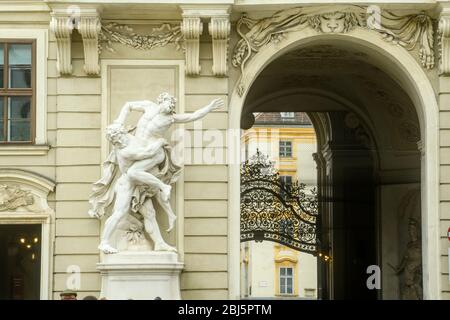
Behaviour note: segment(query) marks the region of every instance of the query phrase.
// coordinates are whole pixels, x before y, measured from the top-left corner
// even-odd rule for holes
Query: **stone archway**
[[[248,62],[243,80],[245,87],[243,92],[237,83],[230,99],[230,114],[229,127],[236,130],[240,128],[241,115],[247,94],[249,89],[259,75],[267,65],[284,54],[296,48],[311,46],[320,42],[335,43],[351,47],[356,47],[370,56],[371,62],[396,80],[409,96],[416,110],[420,126],[421,156],[421,193],[422,219],[421,223],[422,231],[423,281],[424,299],[439,299],[439,251],[438,224],[439,220],[438,156],[438,106],[432,86],[421,66],[404,48],[385,42],[375,32],[359,28],[348,33],[342,34],[319,34],[311,29],[288,33],[285,38],[276,44],[265,46]],[[229,176],[229,195],[230,199],[229,214],[229,276],[230,298],[237,298],[239,294],[239,183],[239,163],[235,161],[230,161]],[[236,151],[239,145],[238,136],[234,141],[230,141],[230,145]]]

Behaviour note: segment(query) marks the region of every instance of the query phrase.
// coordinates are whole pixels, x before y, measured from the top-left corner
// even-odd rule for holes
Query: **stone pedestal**
[[[142,300],[152,300],[158,297],[164,300],[180,300],[180,273],[183,268],[183,263],[178,261],[178,254],[171,252],[139,251],[135,252],[129,251],[115,254],[104,255],[102,262],[97,264],[97,269],[101,272],[102,280],[102,287],[100,297],[105,297],[110,300],[125,300],[129,299]]]

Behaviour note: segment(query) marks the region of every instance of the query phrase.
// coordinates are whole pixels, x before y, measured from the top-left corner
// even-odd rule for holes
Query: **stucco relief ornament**
[[[350,130],[353,134],[357,141],[358,141],[365,147],[369,149],[373,148],[373,145],[372,140],[361,122],[356,114],[352,113],[348,113],[345,117],[344,122],[345,120],[345,124]]]
[[[401,46],[410,51],[412,51],[418,44],[419,52],[419,59],[423,67],[427,69],[433,69],[435,65],[434,46],[434,38],[433,19],[424,13],[414,14],[399,16],[387,11],[382,13],[382,25],[374,28],[374,30],[378,32],[383,36],[385,40]]]
[[[175,44],[177,51],[182,48],[183,35],[182,35],[180,26],[172,25],[166,23],[152,29],[150,34],[143,35],[135,33],[131,27],[113,22],[101,26],[99,37],[99,49],[100,53],[104,46],[109,51],[114,52],[112,45],[114,43],[119,43],[132,48],[140,50],[150,50],[158,47],[162,47],[171,44]]]
[[[19,187],[6,185],[0,185],[0,211],[9,211],[14,210],[20,207],[32,205],[34,203],[34,199],[30,192],[30,191],[23,190]]]
[[[400,135],[404,140],[409,142],[416,143],[420,140],[420,130],[414,123],[408,121],[402,122],[398,128]]]
[[[244,14],[237,23],[237,32],[241,38],[235,46],[232,58],[232,66],[241,68],[241,78],[238,84],[238,92],[241,96],[245,90],[245,71],[246,63],[264,46],[282,41],[287,33],[299,31],[310,27],[320,33],[346,33],[358,28],[364,28],[373,30],[381,35],[387,41],[401,46],[411,51],[418,45],[420,62],[424,68],[430,69],[434,67],[433,20],[424,13],[399,16],[389,12],[379,13],[379,20],[368,7],[352,6],[331,6],[329,7],[305,7],[295,8],[279,11],[270,17],[259,19],[253,19]]]
[[[118,249],[114,247],[111,239],[115,231],[120,229],[120,225],[126,218],[130,221],[128,229],[124,237],[134,244],[142,240],[140,228],[132,224],[138,220],[132,218],[136,215],[143,217],[143,228],[153,242],[153,251],[176,251],[176,249],[165,242],[162,237],[156,218],[155,203],[159,206],[167,217],[169,226],[168,232],[174,227],[176,217],[170,205],[171,185],[177,180],[183,168],[172,159],[172,149],[170,145],[163,137],[174,123],[185,123],[194,121],[202,118],[212,111],[222,107],[224,103],[221,99],[216,99],[204,107],[193,113],[175,114],[175,107],[176,99],[168,93],[161,93],[156,102],[146,100],[125,103],[117,119],[106,128],[106,138],[111,142],[113,149],[104,163],[102,177],[93,186],[93,192],[89,199],[91,207],[89,211],[89,216],[100,218],[104,215],[107,207],[113,205],[112,215],[106,221],[100,244],[98,248],[106,254],[117,253]],[[143,113],[137,123],[134,134],[123,125],[130,111],[138,111]]]
[[[137,225],[133,224],[132,223],[126,233],[126,235],[127,241],[128,241],[133,244],[136,244],[140,242],[144,238],[144,234],[143,234],[141,229]]]

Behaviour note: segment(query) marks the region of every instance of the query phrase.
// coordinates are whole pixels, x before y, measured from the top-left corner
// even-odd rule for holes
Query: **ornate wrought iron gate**
[[[268,156],[263,154],[258,150],[256,154],[242,164],[241,169],[241,201],[240,210],[241,242],[254,240],[258,242],[265,240],[279,243],[299,251],[315,254],[317,250],[316,224],[318,215],[317,196],[316,189],[307,190],[305,184],[294,182],[289,185],[283,184],[278,173],[274,168],[273,162],[268,160]]]

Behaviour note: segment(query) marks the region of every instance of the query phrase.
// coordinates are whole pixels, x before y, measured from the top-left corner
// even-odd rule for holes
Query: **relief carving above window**
[[[4,217],[4,215],[8,213],[12,214],[41,213],[47,215],[51,215],[53,211],[49,207],[47,201],[48,193],[54,190],[55,184],[50,180],[30,172],[16,169],[1,168],[0,171],[0,219]]]
[[[30,192],[31,191],[24,190],[17,186],[11,186],[3,184],[0,184],[0,211],[7,211],[14,210],[20,207],[31,205],[34,203],[34,199]]]

